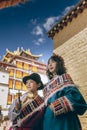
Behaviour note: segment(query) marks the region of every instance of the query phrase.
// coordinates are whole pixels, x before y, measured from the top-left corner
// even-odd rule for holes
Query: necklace
[[[28,93],[27,96],[29,98],[35,98],[37,94],[38,93]]]
[[[26,102],[35,98],[38,94],[36,93],[30,93],[28,92],[24,98],[22,102],[23,103],[25,104]]]

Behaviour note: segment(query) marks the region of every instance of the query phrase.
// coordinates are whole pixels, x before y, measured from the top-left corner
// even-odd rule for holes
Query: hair
[[[61,75],[65,73],[66,73],[66,69],[65,65],[64,60],[61,56],[54,54],[49,58],[48,63],[49,65],[49,61],[52,60],[56,62],[57,62],[56,71],[57,75]],[[49,79],[52,79],[53,78],[53,74],[48,70],[50,69],[47,69],[46,73]]]

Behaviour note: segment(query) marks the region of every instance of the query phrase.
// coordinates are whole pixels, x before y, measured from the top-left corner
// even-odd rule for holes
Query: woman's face
[[[47,65],[49,71],[54,74],[56,73],[57,62],[51,59],[50,59],[48,63],[48,67]]]

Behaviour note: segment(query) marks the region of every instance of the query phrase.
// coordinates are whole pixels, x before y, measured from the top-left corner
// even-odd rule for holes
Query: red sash
[[[22,129],[26,127],[27,128],[32,128],[38,125],[38,124],[41,119],[44,112],[44,100],[39,96],[38,95],[35,99],[30,102],[25,105],[27,106],[25,106],[20,110],[20,114],[18,116],[13,122],[13,127],[22,127],[19,129]]]

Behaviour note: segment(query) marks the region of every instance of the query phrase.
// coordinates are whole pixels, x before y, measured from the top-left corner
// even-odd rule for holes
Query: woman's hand
[[[53,105],[51,103],[49,106],[52,111],[53,111]]]

